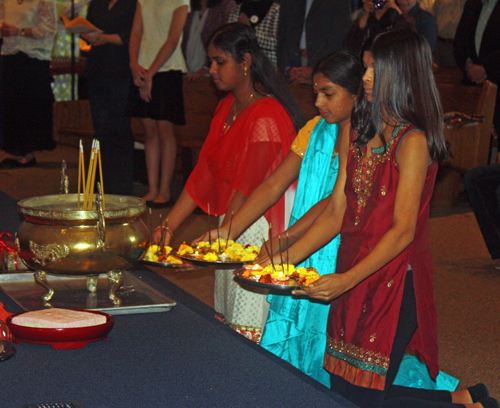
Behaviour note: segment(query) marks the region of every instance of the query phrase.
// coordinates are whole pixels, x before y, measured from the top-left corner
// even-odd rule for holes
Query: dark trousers
[[[466,173],[464,181],[466,190],[473,210],[480,228],[482,235],[492,259],[500,259],[500,164],[492,164],[485,166],[477,167]]]
[[[1,79],[4,134],[2,148],[10,154],[23,156],[29,153],[42,150],[53,150],[56,145],[52,137],[52,105],[54,101],[51,84],[50,62],[32,58],[21,52],[11,55],[2,55],[2,72]]]
[[[90,107],[96,138],[100,141],[103,170],[103,182],[105,194],[131,195],[133,187],[134,139],[131,128],[130,119],[125,114],[130,83],[130,79],[108,79],[98,80],[90,78],[88,83]]]
[[[403,296],[395,339],[390,356],[390,365],[387,373],[384,391],[375,390],[356,386],[335,375],[331,375],[331,389],[338,393],[362,408],[418,408],[422,407],[439,408],[447,408],[464,407],[464,405],[451,403],[451,393],[447,391],[440,391],[419,389],[393,385],[393,383],[407,347],[418,325],[417,319],[415,293],[414,292],[412,271],[408,270],[406,277]]]

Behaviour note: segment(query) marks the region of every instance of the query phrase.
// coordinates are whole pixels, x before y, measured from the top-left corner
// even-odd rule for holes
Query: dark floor
[[[500,397],[500,326],[498,322],[500,310],[500,272],[495,269],[484,244],[474,216],[470,213],[466,198],[462,193],[456,206],[434,211],[429,222],[429,236],[435,264],[435,299],[438,312],[440,360],[442,370],[460,379],[460,389],[481,381],[488,384],[493,395]],[[77,150],[60,144],[54,152],[37,153],[38,167],[29,169],[11,170],[0,170],[0,189],[18,200],[33,196],[59,193],[60,167],[62,158],[68,162],[68,173],[70,180],[70,192],[76,192],[77,164]],[[171,269],[153,268],[157,272],[208,304],[213,306],[213,291],[214,277],[211,268],[195,272],[177,272]],[[185,241],[189,242],[203,233],[207,227],[207,216],[192,214],[175,234],[174,247]],[[174,193],[178,195],[184,182],[180,174],[176,175]],[[134,189],[137,195],[143,194],[145,186],[137,184]],[[160,211],[156,209],[153,213],[154,223],[158,222]],[[0,150],[0,161],[5,156]],[[167,208],[162,215],[167,215]]]

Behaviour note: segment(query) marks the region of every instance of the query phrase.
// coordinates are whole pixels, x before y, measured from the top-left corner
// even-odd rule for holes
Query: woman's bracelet
[[[171,229],[170,228],[163,225],[160,225],[155,228],[155,231],[159,229],[166,229],[167,233],[169,233],[173,238],[173,233]]]

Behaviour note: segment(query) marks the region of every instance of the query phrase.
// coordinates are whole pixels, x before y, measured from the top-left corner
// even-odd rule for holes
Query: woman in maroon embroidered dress
[[[432,287],[433,271],[431,255],[427,240],[427,224],[429,206],[439,162],[446,158],[447,152],[443,134],[442,111],[432,72],[432,58],[430,49],[423,37],[408,30],[394,30],[376,37],[370,51],[365,52],[363,59],[366,70],[352,117],[353,129],[349,140],[341,140],[339,175],[328,205],[304,235],[289,249],[293,260],[302,259],[319,248],[340,232],[342,241],[338,254],[337,273],[325,275],[310,287],[294,293],[324,300],[332,300],[328,326],[328,339],[324,366],[331,374],[332,389],[361,407],[453,407],[457,406],[486,407],[498,406],[483,384],[458,392],[420,390],[391,385],[408,345],[427,366],[434,379],[438,372],[437,319]]]

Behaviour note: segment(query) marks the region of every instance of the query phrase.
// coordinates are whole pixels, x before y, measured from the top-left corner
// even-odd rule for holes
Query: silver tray
[[[86,283],[86,276],[74,276],[47,275],[47,279],[55,294],[48,304],[43,299],[46,290],[35,282],[33,272],[6,274],[0,274],[0,289],[25,311],[38,310],[53,307],[75,309],[83,309],[99,311],[114,315],[162,312],[170,310],[177,303],[161,293],[127,271],[123,271],[124,283],[117,291],[116,296],[123,300],[120,306],[115,306],[109,298],[108,279],[106,274],[99,275],[96,292],[92,293],[87,290]]]
[[[148,266],[174,269],[177,271],[187,272],[188,271],[194,271],[199,270],[204,268],[204,266],[195,265],[190,263],[175,264],[162,262],[156,262],[152,261],[142,260],[141,263]]]
[[[241,262],[243,261],[232,261],[234,260],[226,261],[211,261],[194,259],[186,255],[181,255],[174,251],[172,251],[171,254],[185,261],[193,264],[198,266],[205,267],[215,265],[217,269],[230,269],[241,268],[245,265],[250,264],[254,261]]]
[[[235,270],[233,273],[237,282],[243,282],[255,287],[266,289],[282,291],[283,292],[291,292],[295,290],[303,289],[303,286],[298,285],[294,279],[290,279],[290,281],[286,284],[277,284],[261,282],[243,277],[242,275],[246,270]]]

